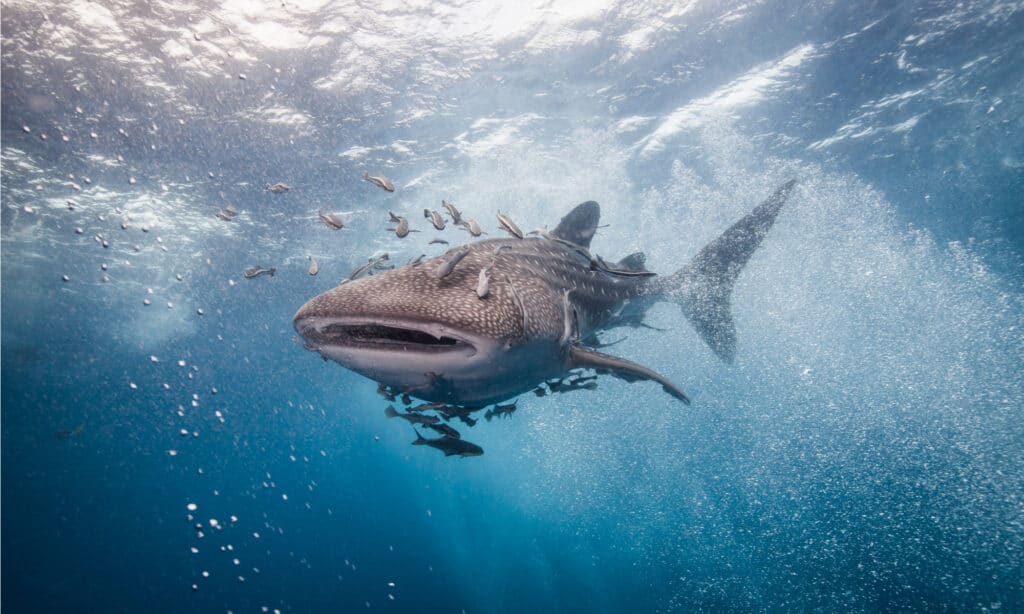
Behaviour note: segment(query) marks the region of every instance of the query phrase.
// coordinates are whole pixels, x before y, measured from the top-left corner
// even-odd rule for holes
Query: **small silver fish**
[[[320,221],[334,230],[338,230],[345,227],[344,222],[336,215],[332,212],[324,213],[318,210],[318,216]]]
[[[477,297],[484,300],[489,294],[489,267],[485,267],[480,270],[478,278],[478,283],[476,289]]]
[[[445,200],[442,200],[442,205],[447,211],[452,218],[452,222],[457,225],[461,225],[463,222],[460,211],[456,208],[454,204],[449,202]]]
[[[290,190],[289,186],[283,183],[276,183],[273,185],[268,184],[265,185],[265,191],[269,191],[273,193],[282,193],[286,192]]]
[[[479,225],[475,219],[471,218],[467,218],[463,220],[462,225],[472,236],[477,237],[484,233]]]
[[[510,233],[513,236],[519,239],[523,239],[524,235],[520,228],[506,215],[503,214],[499,211],[497,215],[498,220],[503,229]]]
[[[437,211],[428,209],[424,209],[424,217],[428,218],[431,222],[434,227],[438,230],[444,230],[446,223],[442,216]]]
[[[431,439],[426,439],[416,430],[417,439],[413,442],[413,445],[426,445],[442,451],[445,456],[460,456],[464,457],[473,456],[479,456],[484,453],[483,449],[478,445],[453,437],[447,435],[439,438]]]
[[[448,241],[444,239],[439,237],[435,237],[428,243],[431,244],[439,244],[448,245],[449,243]]]
[[[389,259],[389,254],[385,253],[376,258],[370,258],[367,263],[355,269],[348,279],[348,281],[354,280],[366,272],[381,265],[381,263]]]
[[[457,439],[461,439],[460,433],[452,427],[443,423],[438,423],[434,424],[428,424],[424,426],[444,435],[446,435]]]
[[[310,262],[308,270],[309,275],[314,276],[318,275],[319,269],[319,265],[316,259],[311,256],[307,256]]]
[[[408,263],[409,265],[414,267],[419,265],[422,261],[425,256],[425,254],[421,254],[414,259],[412,260]]]
[[[386,177],[382,175],[380,176],[374,176],[364,173],[364,180],[368,181],[388,192],[395,192],[395,185]]]
[[[442,279],[451,273],[459,262],[468,255],[471,250],[470,245],[465,245],[460,248],[449,251],[442,259],[442,263],[435,269],[435,274],[438,279]]]
[[[396,215],[389,211],[391,221],[397,224],[393,230],[396,234],[398,238],[404,238],[411,232],[419,232],[415,230],[410,230],[408,221],[405,217]]]
[[[488,422],[494,417],[510,418],[512,413],[516,411],[517,407],[515,401],[514,403],[503,405],[496,405],[491,409],[484,413],[484,417]]]
[[[229,203],[227,206],[216,214],[218,218],[227,221],[231,221],[239,212]]]
[[[413,424],[420,424],[424,425],[435,424],[441,421],[439,417],[413,413],[402,413],[397,411],[394,407],[389,405],[385,410],[386,417],[390,418],[399,417],[404,419]]]
[[[243,276],[248,279],[255,278],[265,274],[272,276],[274,276],[276,272],[276,268],[264,268],[260,266],[253,266],[243,272]]]

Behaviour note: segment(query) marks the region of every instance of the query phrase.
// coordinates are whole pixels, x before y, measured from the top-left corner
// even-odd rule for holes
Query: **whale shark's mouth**
[[[439,325],[410,323],[380,322],[325,321],[318,318],[312,318],[303,322],[297,322],[296,327],[304,339],[314,346],[328,346],[386,350],[428,352],[442,352],[456,350],[466,350],[475,351],[473,344],[466,340],[452,334]]]

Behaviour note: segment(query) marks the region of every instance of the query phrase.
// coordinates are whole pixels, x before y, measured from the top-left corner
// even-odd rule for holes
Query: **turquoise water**
[[[10,1],[2,6],[2,606],[8,611],[387,611],[494,612],[1023,610],[1024,328],[1024,137],[1024,4],[1018,2],[798,3],[550,3],[517,10],[509,4],[187,3],[134,5]],[[652,271],[669,274],[791,176],[800,185],[737,282],[732,301],[738,339],[736,364],[723,365],[670,303],[652,308],[645,328],[614,330],[609,351],[662,372],[695,398],[686,408],[653,385],[601,377],[596,390],[520,399],[515,415],[460,430],[486,454],[455,459],[418,445],[407,423],[387,419],[374,383],[304,350],[294,342],[291,318],[297,308],[385,250],[397,263],[445,249],[427,242],[437,234],[458,245],[470,236],[452,228],[436,234],[418,213],[448,198],[497,237],[496,211],[510,212],[523,229],[551,227],[579,201],[600,201],[604,224],[591,247],[609,261],[642,249]],[[419,232],[401,240],[386,230],[389,210],[407,216]],[[349,227],[334,232],[318,221],[317,210],[338,212]],[[365,171],[395,180],[393,195],[360,179]],[[274,277],[242,278],[255,265],[277,268]],[[230,203],[240,213],[229,222],[215,216]]]

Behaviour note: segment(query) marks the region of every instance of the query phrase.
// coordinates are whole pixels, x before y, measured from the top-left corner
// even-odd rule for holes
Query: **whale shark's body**
[[[643,379],[659,382],[668,393],[688,403],[685,393],[661,375],[633,362],[596,351],[596,333],[619,325],[635,324],[652,301],[677,301],[706,343],[723,361],[732,362],[735,350],[735,331],[729,307],[732,286],[739,273],[774,222],[796,181],[789,182],[696,255],[689,265],[665,278],[644,270],[644,256],[639,252],[611,265],[588,250],[599,221],[599,206],[591,201],[577,206],[546,236],[522,239],[487,239],[454,249],[445,255],[346,283],[309,300],[294,316],[294,329],[322,355],[374,380],[426,400],[480,407],[513,397],[576,368],[591,368],[633,381]],[[488,280],[488,290],[482,299],[478,290],[483,276]]]

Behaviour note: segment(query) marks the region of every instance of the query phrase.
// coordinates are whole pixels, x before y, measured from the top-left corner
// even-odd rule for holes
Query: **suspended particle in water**
[[[181,281],[183,280],[183,275],[179,273],[175,275],[176,280]]]
[[[74,232],[79,235],[84,233],[84,229],[80,227],[75,227]]]
[[[150,361],[153,363],[157,363],[159,362],[159,358],[154,355],[151,355],[150,357]]]
[[[26,125],[22,127],[22,128],[25,133],[29,133],[31,132],[31,128],[28,126]]]
[[[170,385],[167,383],[165,383],[162,385],[165,390],[170,390]]]
[[[204,315],[204,310],[201,308],[197,308],[196,313],[200,316]]]
[[[187,429],[182,428],[181,430],[180,428],[179,434],[183,437],[189,436],[188,435],[189,433]]]
[[[136,390],[138,387],[136,383],[130,381],[129,386],[132,390]]]
[[[190,502],[186,506],[189,511],[196,511],[197,509],[197,504]]]
[[[34,213],[34,208],[27,205],[23,207],[23,211],[30,214]]]
[[[253,538],[256,539],[260,539],[260,535],[258,532],[254,532],[253,534]]]
[[[174,449],[169,449],[171,450],[167,450],[167,454],[170,456],[174,457],[177,456],[178,452],[178,451]]]
[[[62,135],[61,139],[62,139],[63,142],[68,142],[70,141],[70,137],[66,135]]]
[[[168,309],[170,309],[174,307],[173,302],[168,301],[167,304],[166,303]]]
[[[46,140],[48,139],[47,135],[45,134],[40,134],[40,139],[45,141]]]
[[[209,571],[204,570],[202,573],[202,574],[204,578],[208,578],[210,574]]]
[[[102,283],[106,283],[110,281],[110,279],[107,275],[103,275],[101,279]]]
[[[191,553],[194,554],[198,554],[199,552],[198,548],[197,548],[193,546],[193,547],[190,548]]]
[[[184,367],[186,366],[186,362],[184,359],[180,359],[177,364],[178,364],[179,367]]]
[[[90,132],[90,138],[95,139],[93,140],[98,139],[98,134],[95,132]]]
[[[146,299],[144,299],[143,302],[144,306],[148,306],[152,303],[151,302],[148,298]]]
[[[230,517],[230,521],[233,523],[237,522],[238,518],[236,515],[231,515]]]
[[[192,591],[194,592],[198,591],[198,585],[194,583],[191,586]]]
[[[66,282],[70,281],[70,277],[66,274],[62,275],[62,279],[65,283]]]
[[[101,270],[106,271],[108,270],[108,264],[106,263],[101,263]]]

